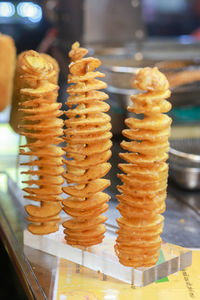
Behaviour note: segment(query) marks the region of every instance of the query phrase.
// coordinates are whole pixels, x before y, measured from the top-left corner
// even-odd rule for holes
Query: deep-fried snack
[[[4,110],[10,103],[12,98],[13,86],[14,75],[16,62],[16,50],[14,41],[11,36],[5,35],[0,33],[0,112]]]
[[[121,194],[117,196],[119,203],[117,207],[121,215],[117,220],[119,226],[118,235],[116,240],[115,249],[121,263],[126,266],[137,267],[146,267],[154,265],[158,260],[161,243],[160,235],[162,231],[164,217],[160,215],[165,209],[165,205],[168,171],[168,166],[166,162],[168,157],[167,152],[169,148],[168,138],[170,133],[171,118],[163,113],[168,112],[171,108],[171,104],[164,99],[170,97],[169,85],[165,76],[156,68],[146,68],[140,69],[136,77],[135,86],[144,92],[130,97],[134,106],[128,106],[128,111],[135,113],[137,116],[125,120],[125,124],[130,128],[122,131],[122,134],[132,141],[123,141],[120,147],[130,152],[121,153],[118,155],[128,163],[119,164],[119,168],[126,174],[117,174],[124,185],[117,187]],[[143,114],[142,118],[137,117],[138,114]]]
[[[66,127],[64,140],[68,143],[65,148],[67,159],[63,161],[67,168],[67,172],[63,176],[69,185],[62,189],[69,197],[63,201],[64,211],[73,218],[63,223],[64,228],[65,238],[68,244],[76,246],[91,246],[102,242],[105,231],[104,223],[107,218],[102,215],[108,208],[108,201],[110,197],[102,191],[110,185],[110,181],[102,178],[107,174],[111,166],[107,161],[111,157],[111,153],[110,149],[112,145],[111,139],[112,135],[110,131],[111,127],[110,118],[106,113],[109,109],[109,105],[103,101],[109,97],[98,89],[107,88],[105,83],[95,78],[100,77],[106,77],[102,72],[94,71],[101,64],[100,60],[92,57],[82,58],[88,53],[87,49],[80,48],[78,41],[72,45],[72,49],[69,53],[71,60],[69,67],[68,83],[72,84],[67,89],[69,96],[66,103],[69,108],[66,112],[68,118],[65,122]]]
[[[189,84],[190,84],[196,81],[200,81],[200,70],[198,69],[188,69],[190,70],[185,70],[174,73],[170,73],[166,74],[167,77],[171,88],[174,88],[182,85]]]
[[[16,82],[21,84],[17,88],[17,93],[20,93],[20,111],[23,115],[19,125],[21,134],[31,139],[28,144],[20,146],[20,155],[25,155],[31,158],[29,162],[22,163],[21,165],[28,166],[30,170],[21,172],[27,175],[29,179],[22,181],[29,186],[23,189],[28,194],[24,198],[34,201],[40,205],[26,205],[25,209],[28,215],[27,220],[32,223],[28,225],[28,229],[31,233],[40,235],[50,233],[58,230],[60,219],[59,214],[61,210],[61,197],[63,180],[62,175],[64,171],[62,157],[65,152],[57,145],[62,140],[59,136],[63,136],[63,120],[56,118],[62,113],[59,109],[62,104],[55,103],[58,87],[54,82],[58,75],[51,62],[47,60],[45,55],[41,55],[34,51],[30,50],[22,53],[19,57],[18,62],[17,74],[20,78],[16,77]]]
[[[21,67],[24,63],[25,56],[27,52],[25,51],[18,55],[17,60],[15,75],[14,82],[14,88],[12,102],[10,117],[10,124],[14,131],[18,133],[20,132],[19,125],[22,119],[25,115],[23,111],[19,110],[19,107],[23,106],[28,107],[28,106],[33,107],[38,107],[38,101],[35,96],[30,94],[30,90],[27,95],[27,93],[20,93],[21,89],[26,89],[28,92],[28,89],[37,89],[38,94],[37,77],[33,74],[27,73],[27,69]],[[57,61],[49,55],[41,52],[40,57],[45,60],[48,65],[52,68],[48,75],[48,84],[40,82],[40,88],[44,87],[44,91],[47,92],[47,89],[51,89],[49,91],[51,95],[50,100],[46,96],[46,99],[43,99],[43,103],[52,103],[52,99],[54,102],[57,100],[58,92],[58,88],[55,88],[58,82],[59,68]],[[31,52],[34,53],[34,51],[30,50]],[[44,120],[46,122],[49,120]],[[51,120],[48,122],[51,123]],[[33,119],[29,117],[31,120]]]
[[[200,72],[199,68],[191,68],[191,66],[195,66],[193,60],[176,60],[168,61],[170,60],[166,61],[162,61],[158,63],[156,63],[156,66],[160,69],[162,69],[166,76],[168,80],[170,87],[171,88],[175,88],[180,86],[183,85],[192,83],[196,81],[200,81]]]

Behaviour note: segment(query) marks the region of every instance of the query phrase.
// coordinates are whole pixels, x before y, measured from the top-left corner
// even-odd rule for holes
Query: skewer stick
[[[16,183],[18,186],[19,182],[19,175],[20,159],[20,155],[19,155],[21,143],[22,143],[22,137],[23,136],[19,135],[18,142],[18,152],[16,158],[16,168],[15,173]]]

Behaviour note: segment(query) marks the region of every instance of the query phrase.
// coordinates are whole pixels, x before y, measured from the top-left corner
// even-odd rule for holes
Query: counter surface
[[[59,262],[59,258],[53,256],[23,245],[23,231],[26,226],[26,214],[24,209],[25,201],[23,198],[22,192],[13,180],[16,180],[17,175],[15,166],[18,140],[18,136],[12,132],[6,124],[0,125],[0,136],[7,136],[6,143],[2,143],[0,150],[0,187],[0,236],[6,248],[23,284],[27,294],[30,299],[53,299],[53,295],[56,272]],[[196,248],[200,248],[199,230],[200,220],[200,191],[196,192],[188,192],[181,189],[169,182],[168,193],[168,197],[166,202],[165,221],[164,231],[162,235],[163,240],[185,247]],[[111,160],[112,168],[109,174],[112,184],[108,191],[112,198],[109,204],[109,209],[107,213],[108,219],[108,223],[115,227],[117,222],[115,220],[119,213],[115,208],[117,202],[115,196],[117,192],[116,187],[120,182],[116,175],[120,170],[117,168],[120,139],[116,139],[112,141],[114,145],[112,149],[113,154]],[[73,263],[69,263],[69,268],[73,269]],[[90,274],[92,279],[94,275],[91,270]],[[6,174],[4,170],[8,172],[11,177]],[[105,283],[101,282],[101,288]],[[116,292],[119,286],[116,285]],[[63,266],[67,263],[63,261]],[[108,289],[109,281],[106,285]],[[108,298],[111,299],[119,299],[117,298]]]
[[[25,219],[26,215],[23,208],[24,202],[21,191],[6,173],[0,173],[1,190],[0,195],[0,234],[12,260],[14,263],[20,278],[30,299],[53,299],[53,291],[55,279],[55,276],[58,264],[58,258],[23,245],[23,231],[26,226],[26,222]],[[167,206],[167,209],[165,213],[165,224],[164,231],[162,236],[164,240],[186,247],[199,248],[200,246],[200,242],[197,229],[200,222],[200,215],[184,202],[181,202],[181,193],[177,198],[177,188],[175,189],[170,183],[168,197],[166,202]],[[110,207],[107,213],[109,222],[112,226],[116,226],[115,218],[117,217],[117,211],[115,208],[116,202],[113,198],[110,202]]]

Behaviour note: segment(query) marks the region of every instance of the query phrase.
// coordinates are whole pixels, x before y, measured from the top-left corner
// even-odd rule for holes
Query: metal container
[[[193,60],[163,61],[155,61],[149,60],[135,61],[135,67],[133,62],[131,59],[130,63],[134,66],[111,66],[107,65],[102,67],[102,71],[106,74],[106,81],[109,87],[114,87],[116,92],[120,88],[119,93],[130,94],[132,89],[133,94],[137,93],[133,87],[133,83],[136,75],[139,69],[143,67],[152,67],[157,66],[161,72],[163,72],[168,77],[171,75],[179,75],[188,73],[188,81],[176,85],[171,87],[172,94],[170,98],[170,102],[172,103],[173,107],[177,107],[190,105],[200,105],[200,100],[199,96],[200,90],[200,63]],[[193,74],[195,74],[193,82],[190,77]],[[169,68],[167,67],[167,63],[172,66]],[[128,63],[125,59],[123,63]],[[181,68],[178,64],[182,64]]]
[[[170,170],[169,175],[171,179],[183,188],[192,190],[195,189],[200,189],[200,139],[195,138],[189,139],[191,138],[185,138],[183,139],[171,140],[171,147],[169,153],[169,158]]]
[[[125,127],[124,122],[125,118],[129,117],[130,113],[127,110],[127,106],[130,105],[131,101],[130,100],[130,96],[136,93],[136,90],[122,89],[111,86],[108,86],[106,92],[109,96],[109,100],[108,102],[110,106],[109,115],[111,116],[112,128],[112,133],[115,135],[121,134],[121,132],[124,128]],[[133,116],[133,113],[131,113],[131,116]]]
[[[136,74],[141,67],[151,67],[156,66],[165,74],[169,73],[173,74],[184,71],[195,70],[199,70],[199,79],[200,77],[200,64],[199,62],[200,44],[190,43],[192,44],[184,44],[179,41],[164,41],[156,42],[149,42],[138,45],[134,44],[125,47],[94,48],[93,55],[99,57],[102,62],[101,70],[107,75],[105,79],[108,85],[107,92],[110,97],[109,103],[111,104],[111,108],[110,113],[112,117],[113,129],[113,134],[120,133],[124,127],[123,120],[130,115],[126,109],[126,108],[129,103],[129,96],[138,92],[133,87],[133,82]],[[200,92],[200,85],[199,80],[171,88],[172,94],[170,98],[173,108],[179,107],[196,106],[200,105],[200,100],[199,96]]]
[[[110,109],[109,113],[111,117],[112,127],[112,132],[114,135],[121,134],[121,132],[125,127],[124,123],[124,119],[130,116],[133,116],[133,112],[131,115],[127,110],[127,106],[131,104],[130,96],[138,93],[138,90],[134,89],[132,83],[139,68],[137,67],[132,67],[110,66],[104,66],[103,64],[102,70],[106,75],[105,80],[108,85],[106,92],[109,96],[109,101]]]
[[[130,116],[133,116],[133,114],[127,111],[127,106],[131,104],[130,96],[138,93],[139,91],[133,88],[133,82],[138,71],[140,67],[105,66],[103,66],[102,70],[106,75],[105,79],[108,85],[106,91],[109,95],[109,103],[111,107],[110,112],[111,118],[112,116],[113,132],[115,134],[120,134],[121,130],[124,129],[124,119]],[[199,81],[195,81],[188,84],[178,86],[174,88],[171,88],[172,94],[169,100],[172,104],[172,108],[183,107],[189,107],[200,106],[200,100],[199,96],[200,90],[200,85]],[[149,61],[143,61],[141,62],[135,62],[139,65],[144,66],[150,66],[152,67],[160,63],[157,62]],[[190,70],[191,65],[180,68],[167,69],[167,72],[181,72],[181,70]],[[191,68],[199,70],[199,79],[200,77],[200,65],[196,65]],[[179,63],[183,63],[187,64],[190,61],[179,61]],[[165,67],[164,69],[159,69],[163,72],[166,71]]]

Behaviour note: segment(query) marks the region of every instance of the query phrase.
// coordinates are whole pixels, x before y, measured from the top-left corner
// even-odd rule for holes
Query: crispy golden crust
[[[19,56],[17,72],[15,78],[17,83],[15,96],[20,98],[19,109],[20,113],[24,115],[19,124],[20,133],[30,139],[28,144],[21,146],[20,155],[25,155],[31,158],[28,162],[21,164],[28,166],[30,170],[22,172],[30,177],[23,181],[29,186],[23,189],[27,194],[25,198],[39,203],[39,205],[26,205],[25,209],[28,215],[27,220],[32,223],[28,225],[28,230],[34,234],[47,234],[58,230],[58,224],[60,220],[59,214],[61,210],[61,197],[63,180],[62,175],[64,171],[62,159],[64,152],[57,144],[63,140],[58,137],[63,135],[63,121],[57,118],[61,112],[60,110],[61,104],[55,103],[58,87],[56,84],[57,78],[57,72],[51,61],[46,59],[46,55],[41,55],[32,50],[24,52]]]
[[[19,110],[20,104],[21,102],[22,106],[25,101],[31,101],[32,99],[31,95],[25,94],[20,93],[20,90],[26,88],[35,89],[37,86],[37,77],[29,77],[25,76],[27,71],[21,67],[25,62],[25,58],[27,53],[36,53],[32,50],[29,51],[25,51],[18,55],[16,65],[14,80],[14,86],[12,102],[10,118],[10,124],[14,131],[18,133],[20,132],[19,125],[21,120],[24,116],[24,112]],[[58,93],[58,87],[57,87],[59,71],[59,67],[57,61],[49,55],[41,53],[40,56],[42,58],[53,67],[53,72],[49,73],[48,82],[54,85],[55,88],[53,92],[51,88],[51,98],[50,103],[53,99],[55,103],[57,99]],[[37,106],[37,100],[35,100],[36,104]],[[32,103],[29,104],[32,105]]]
[[[79,47],[79,43],[72,44],[72,49],[69,54],[71,61],[69,68],[70,73],[68,77],[68,83],[72,84],[67,89],[69,96],[66,103],[70,108],[65,112],[68,118],[65,123],[66,127],[64,140],[68,143],[64,149],[69,160],[63,160],[67,167],[67,172],[63,175],[69,185],[63,188],[63,192],[71,196],[63,201],[64,211],[73,218],[62,225],[65,227],[64,233],[66,234],[65,238],[68,244],[76,246],[83,246],[85,247],[101,243],[104,236],[105,228],[103,224],[106,218],[101,215],[108,209],[108,204],[109,196],[102,191],[110,185],[110,181],[102,178],[107,174],[111,167],[109,163],[107,162],[111,155],[110,149],[112,145],[110,139],[112,135],[110,131],[111,127],[110,118],[106,113],[109,109],[109,105],[103,101],[109,98],[107,95],[99,90],[106,87],[105,83],[95,78],[100,77],[104,77],[104,74],[94,70],[102,64],[98,59],[91,57],[83,58],[87,54],[87,50]]]
[[[136,88],[137,88],[144,91],[163,91],[168,90],[169,86],[169,85],[168,81],[165,75],[159,71],[157,67],[152,68],[146,67],[147,68],[140,69],[137,75],[136,76],[134,84]]]
[[[122,186],[117,186],[120,193],[117,197],[120,202],[117,207],[122,217],[117,220],[119,225],[118,236],[116,241],[115,250],[120,262],[125,265],[134,267],[151,266],[157,262],[161,241],[160,235],[162,231],[162,223],[164,218],[160,215],[165,209],[165,203],[168,173],[168,165],[165,163],[168,157],[167,152],[169,148],[168,138],[170,133],[171,118],[162,113],[167,112],[172,107],[166,99],[170,94],[166,77],[155,68],[145,68],[140,70],[136,77],[135,86],[146,92],[136,95],[130,97],[134,105],[127,108],[136,115],[143,113],[144,116],[140,119],[136,117],[129,118],[125,120],[125,124],[129,129],[122,130],[122,134],[130,140],[121,142],[121,147],[128,152],[120,153],[120,157],[128,163],[119,164],[119,167],[125,174],[118,175],[122,182]]]
[[[0,112],[4,110],[10,103],[12,98],[13,86],[13,82],[15,69],[16,61],[16,50],[14,41],[10,36],[6,35],[4,35],[0,33]]]

